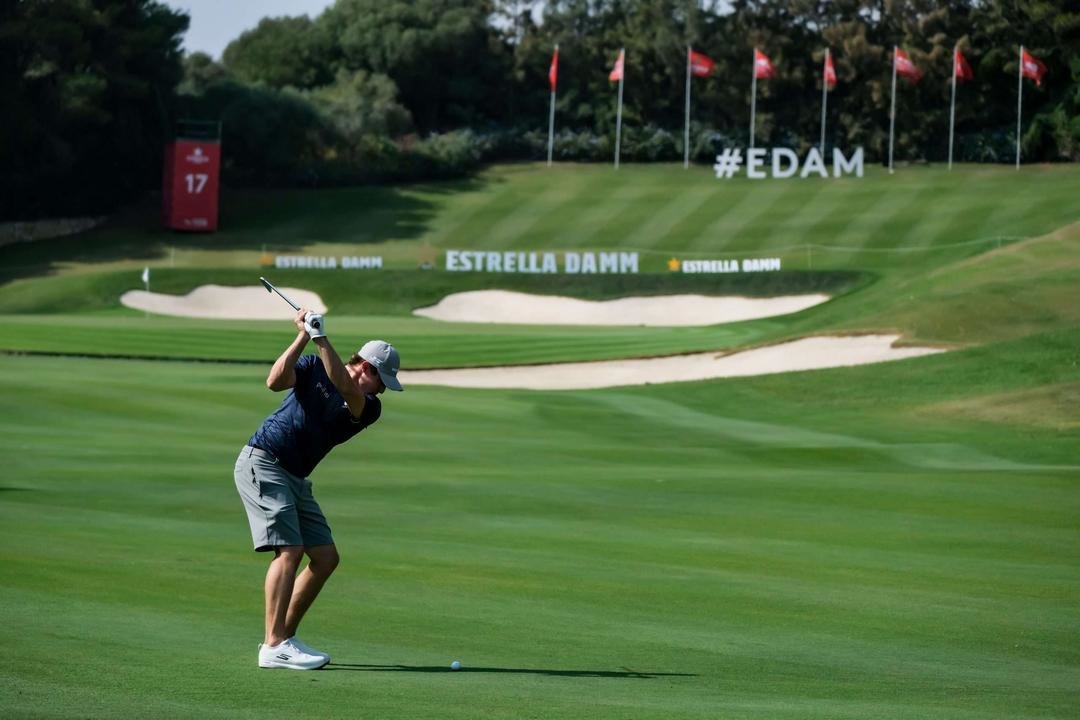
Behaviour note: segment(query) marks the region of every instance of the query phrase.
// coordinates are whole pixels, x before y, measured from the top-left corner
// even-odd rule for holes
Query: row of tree
[[[220,60],[178,50],[188,18],[151,0],[23,0],[0,5],[0,86],[7,100],[0,157],[4,217],[100,209],[159,183],[161,147],[178,117],[222,120],[226,182],[250,184],[317,184],[439,177],[466,172],[485,160],[544,157],[548,114],[548,66],[554,44],[560,44],[556,158],[610,160],[616,110],[614,86],[606,78],[619,48],[627,48],[623,141],[626,159],[669,160],[681,159],[686,47],[691,45],[717,61],[713,77],[694,81],[692,157],[707,162],[719,146],[747,142],[752,49],[759,46],[771,56],[777,74],[758,87],[756,144],[805,147],[818,141],[823,52],[830,47],[840,80],[829,101],[830,144],[864,147],[870,159],[882,159],[887,145],[891,47],[903,46],[925,77],[898,95],[897,158],[939,160],[946,152],[952,49],[958,43],[974,69],[974,80],[961,88],[957,105],[957,160],[1009,161],[1015,141],[1017,46],[1023,43],[1049,66],[1043,83],[1025,92],[1023,152],[1030,161],[1080,160],[1080,2],[1073,0],[787,0],[339,0],[318,16],[267,18],[229,44]]]
[[[817,133],[823,49],[831,46],[840,80],[832,98],[837,143],[865,146],[872,157],[880,157],[886,145],[891,51],[901,45],[925,74],[924,80],[898,99],[898,113],[911,120],[899,127],[898,149],[910,157],[937,159],[945,151],[952,49],[958,43],[973,65],[975,77],[961,92],[957,121],[961,134],[980,133],[983,144],[1009,144],[1005,136],[1015,132],[1017,47],[1024,43],[1051,68],[1043,86],[1029,95],[1027,152],[1033,160],[1080,159],[1080,2],[1027,0],[816,0],[708,2],[677,0],[505,0],[491,4],[464,0],[341,0],[317,18],[269,18],[228,46],[223,64],[240,79],[273,87],[310,89],[340,82],[341,73],[363,71],[392,80],[416,130],[422,133],[488,125],[543,128],[547,119],[547,68],[553,45],[560,44],[558,126],[609,134],[615,123],[614,91],[606,76],[620,47],[627,48],[625,124],[677,130],[682,127],[686,46],[691,45],[718,61],[714,78],[695,87],[694,118],[729,137],[747,131],[752,47],[765,48],[777,67],[776,77],[758,90],[762,142],[813,143]],[[968,148],[969,160],[990,159],[994,147]]]

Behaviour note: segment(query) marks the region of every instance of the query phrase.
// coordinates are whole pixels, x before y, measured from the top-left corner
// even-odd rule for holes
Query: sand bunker
[[[940,349],[924,347],[892,347],[899,335],[861,335],[812,337],[731,354],[711,352],[657,358],[489,368],[401,371],[400,375],[403,385],[439,385],[464,388],[564,390],[588,389],[715,379],[847,366],[901,359],[942,352]]]
[[[499,290],[453,293],[433,306],[416,310],[413,314],[438,320],[454,322],[559,325],[652,326],[660,327],[703,326],[734,322],[794,313],[827,301],[830,296],[818,294],[766,298],[716,297],[697,295],[678,295],[654,297],[632,297],[603,301],[588,301],[569,297],[538,295]]]
[[[172,295],[136,290],[126,292],[120,298],[123,305],[139,310],[162,315],[203,318],[230,319],[290,319],[294,313],[282,299],[259,284],[252,287],[230,287],[215,285],[202,286],[183,296]],[[324,313],[327,308],[319,296],[313,292],[295,288],[281,287],[281,291],[300,306]]]
[[[653,358],[508,367],[400,371],[404,385],[437,385],[466,388],[570,390],[693,381],[857,365],[909,358],[943,351],[926,347],[892,347],[899,335],[877,335],[812,337],[736,353],[710,352]],[[828,300],[824,294],[765,299],[723,298],[688,295],[592,302],[563,297],[539,296],[503,291],[483,291],[450,295],[441,303],[416,314],[463,322],[491,322],[576,325],[706,325],[794,312]],[[267,292],[261,285],[244,288],[207,285],[181,296],[131,290],[120,298],[125,306],[163,315],[226,319],[288,319],[292,313],[282,299]],[[300,305],[323,312],[327,309],[317,293],[296,288],[282,288],[283,292]]]

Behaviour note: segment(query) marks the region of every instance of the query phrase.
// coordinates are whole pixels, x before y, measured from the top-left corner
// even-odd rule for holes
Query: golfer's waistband
[[[249,457],[254,455],[271,461],[277,464],[281,464],[276,456],[260,448],[248,445],[245,445],[242,451],[242,454]]]

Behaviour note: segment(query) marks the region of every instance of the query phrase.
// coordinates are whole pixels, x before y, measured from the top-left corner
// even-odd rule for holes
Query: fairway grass
[[[135,208],[84,236],[0,247],[0,448],[9,470],[0,483],[0,521],[11,539],[0,546],[0,716],[16,718],[443,718],[848,720],[1074,718],[1080,701],[1080,231],[1075,166],[902,168],[892,177],[871,166],[864,181],[718,182],[703,168],[520,165],[492,168],[467,181],[410,187],[227,193],[220,234],[172,235],[157,229],[157,208]],[[254,553],[230,470],[241,446],[280,399],[263,385],[270,364],[293,335],[287,307],[278,321],[218,321],[148,316],[118,305],[149,264],[154,292],[184,293],[202,284],[252,285],[261,274],[284,286],[313,289],[327,301],[331,337],[343,353],[373,335],[395,341],[407,369],[613,359],[752,347],[822,333],[894,333],[950,352],[890,363],[737,379],[567,392],[415,387],[385,396],[383,419],[326,459],[311,476],[343,559],[300,631],[302,639],[334,656],[326,670],[308,673],[256,669],[266,557]],[[825,291],[834,299],[797,314],[719,326],[676,328],[477,325],[436,322],[409,314],[449,293],[492,288],[602,298],[694,292],[762,297]],[[638,250],[645,272],[636,276],[521,276],[415,270],[422,249]],[[378,271],[268,270],[258,264],[267,253],[383,255],[388,267]],[[782,257],[784,273],[700,277],[666,271],[670,258]]]
[[[263,367],[0,357],[0,409],[8,419],[0,443],[10,468],[0,494],[0,521],[16,541],[0,550],[6,574],[0,589],[6,655],[0,663],[0,697],[10,717],[261,717],[287,706],[292,717],[919,718],[1069,717],[1080,699],[1080,586],[1076,434],[923,414],[936,391],[915,386],[891,400],[848,370],[624,390],[556,393],[423,389],[386,398],[384,420],[325,461],[313,476],[344,560],[306,622],[302,636],[335,657],[325,672],[299,673],[255,669],[265,557],[253,554],[229,469],[241,444],[278,399],[262,387]],[[936,357],[860,370],[881,385],[903,387],[920,374],[977,375],[982,357]],[[1078,340],[1075,336],[1022,344],[969,397],[1013,383],[1027,360]],[[466,669],[447,672],[454,658]]]

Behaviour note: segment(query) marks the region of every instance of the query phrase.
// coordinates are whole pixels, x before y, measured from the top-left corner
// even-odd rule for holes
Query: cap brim
[[[403,391],[403,387],[400,382],[396,377],[383,372],[382,370],[379,370],[379,376],[386,388],[393,391]]]

